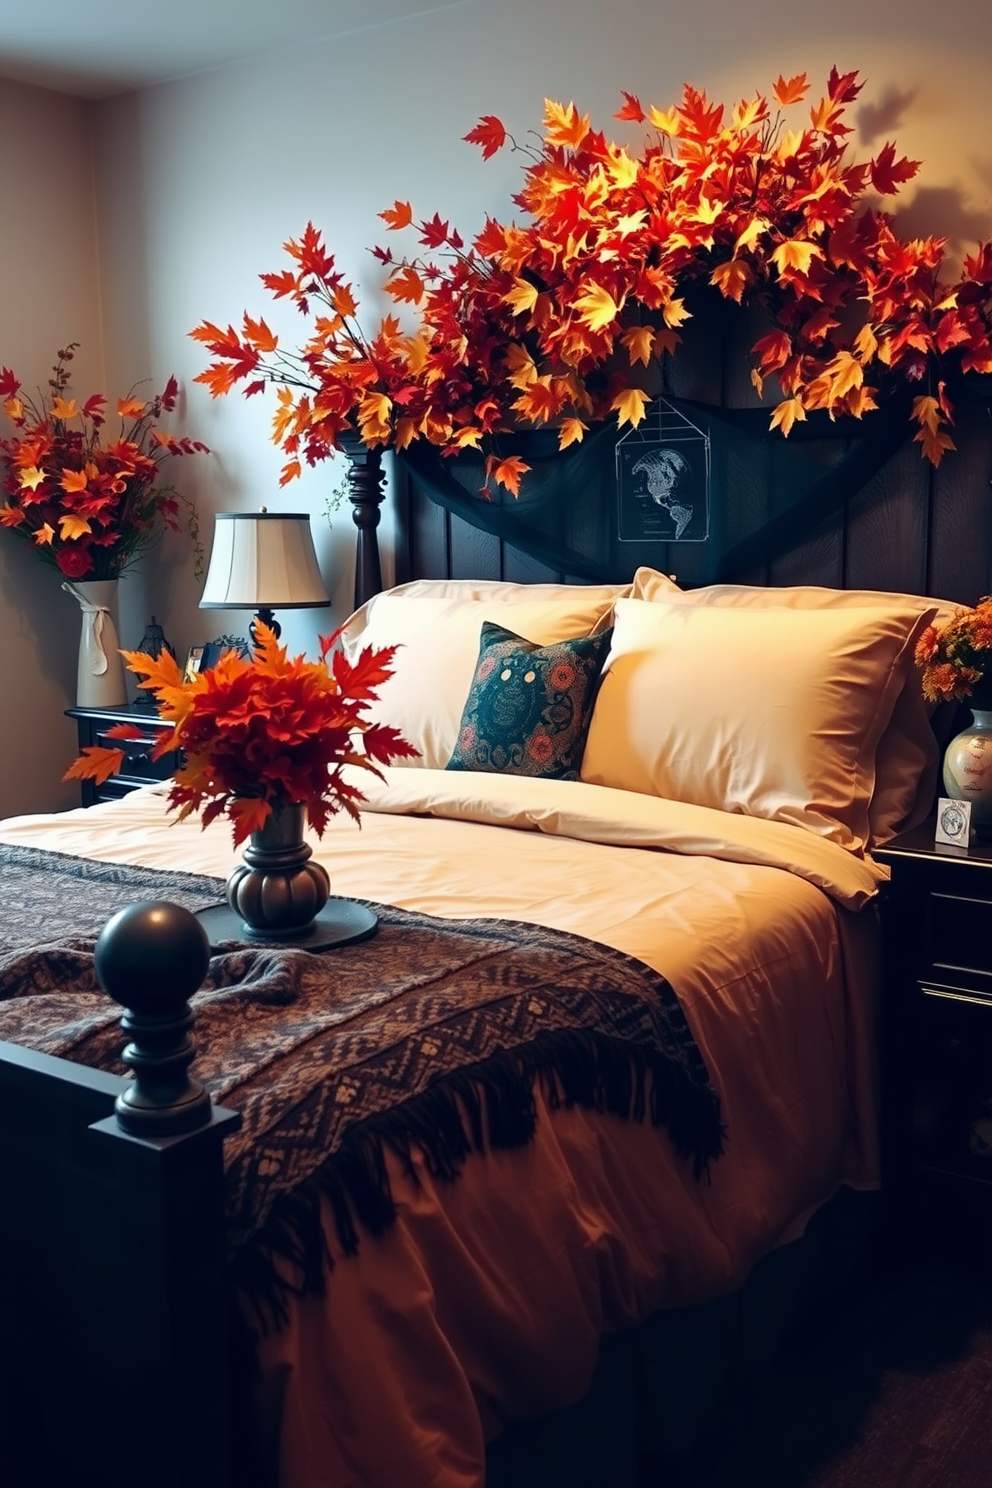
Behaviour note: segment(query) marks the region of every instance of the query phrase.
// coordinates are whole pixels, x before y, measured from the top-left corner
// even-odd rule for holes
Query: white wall
[[[521,160],[505,153],[488,162],[461,138],[483,113],[496,113],[520,140],[540,124],[544,97],[574,102],[615,138],[636,137],[632,127],[612,120],[624,88],[667,108],[689,80],[723,102],[767,90],[779,73],[808,72],[818,97],[831,67],[859,70],[868,81],[851,118],[859,127],[858,149],[873,152],[892,137],[925,167],[906,193],[906,231],[958,233],[968,243],[992,232],[992,157],[987,74],[992,55],[992,7],[946,0],[937,14],[920,0],[836,0],[829,6],[763,0],[705,7],[639,0],[469,0],[399,23],[308,46],[100,103],[93,108],[107,390],[124,390],[136,377],[181,378],[184,430],[210,444],[213,454],[173,466],[176,482],[197,499],[209,544],[212,511],[256,507],[311,511],[322,568],[333,590],[334,609],[282,615],[288,641],[301,649],[345,617],[351,603],[354,530],[347,507],[328,522],[321,512],[340,472],[318,468],[280,492],[281,453],[268,441],[271,398],[213,400],[192,381],[207,359],[187,333],[201,319],[239,324],[243,310],[260,315],[296,345],[299,318],[272,302],[257,275],[283,267],[282,242],[315,221],[344,272],[355,280],[370,321],[385,309],[370,248],[388,238],[377,214],[397,198],[411,200],[418,218],[438,211],[470,237],[488,211],[505,219],[521,179]],[[169,537],[128,592],[122,612],[122,641],[134,645],[153,610],[179,650],[247,620],[197,611],[199,591],[183,541]],[[389,578],[389,515],[381,529]],[[63,688],[72,657],[60,662]]]
[[[103,388],[101,297],[96,248],[89,106],[37,88],[0,81],[0,200],[0,364],[13,370],[27,389],[45,388],[58,350],[74,340],[82,344],[74,364],[76,389],[86,396]],[[0,530],[0,816],[79,803],[77,787],[61,783],[61,775],[75,754],[76,729],[62,711],[74,701],[80,614],[77,603],[60,589],[61,577],[12,534]]]

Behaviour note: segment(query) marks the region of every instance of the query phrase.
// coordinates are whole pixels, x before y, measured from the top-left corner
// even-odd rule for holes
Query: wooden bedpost
[[[160,902],[142,902],[113,916],[97,942],[97,969],[108,993],[125,1006],[123,1025],[131,1041],[122,1057],[135,1073],[133,1082],[9,1045],[0,1046],[0,1171],[4,1172],[5,1213],[0,1222],[0,1273],[4,1278],[4,1356],[0,1364],[0,1458],[4,1488],[36,1488],[43,1483],[115,1488],[238,1488],[231,1476],[229,1321],[223,1214],[223,1140],[241,1121],[237,1113],[216,1109],[188,1071],[193,1055],[189,1001],[201,982],[210,956],[201,925],[187,910]]]
[[[348,480],[349,496],[353,509],[353,520],[358,530],[356,553],[354,604],[357,608],[383,589],[377,531],[380,520],[380,508],[384,497],[381,449],[366,446],[356,434],[346,431],[340,436],[349,462]]]

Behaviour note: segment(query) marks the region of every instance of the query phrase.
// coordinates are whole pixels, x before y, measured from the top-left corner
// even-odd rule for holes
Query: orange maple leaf
[[[784,437],[788,437],[795,422],[805,420],[806,412],[800,399],[794,397],[780,402],[772,412],[769,425],[771,429],[780,428]]]
[[[772,89],[773,96],[778,103],[784,107],[801,101],[807,91],[809,85],[805,71],[787,80],[780,74]]]
[[[754,275],[747,262],[734,258],[716,266],[710,277],[710,282],[726,297],[740,304],[745,290],[753,283]]]
[[[520,478],[532,468],[519,457],[512,456],[500,461],[494,457],[488,457],[486,464],[486,473],[499,484],[504,486],[515,496],[519,495]]]
[[[619,304],[605,287],[596,283],[589,283],[586,289],[574,300],[574,308],[578,312],[581,322],[594,331],[599,330],[608,325],[615,319],[622,307],[623,296]]]
[[[545,137],[549,145],[577,150],[589,132],[589,116],[579,115],[573,101],[564,107],[555,101],[546,99],[544,116],[545,128]]]
[[[646,117],[640,102],[637,96],[625,90],[621,90],[625,103],[613,116],[620,121],[643,122]]]
[[[404,265],[395,271],[386,282],[385,289],[395,300],[416,305],[422,301],[425,293],[424,281],[412,266]]]
[[[574,444],[582,441],[588,426],[580,419],[576,417],[567,417],[562,419],[559,428],[559,450],[563,450]]]
[[[412,205],[407,201],[401,201],[397,199],[392,208],[388,208],[378,214],[390,230],[399,230],[410,225],[413,219]]]
[[[621,426],[629,422],[635,428],[643,419],[650,401],[650,396],[638,388],[628,388],[617,395],[610,404],[611,409],[616,410],[618,415],[618,422]]]

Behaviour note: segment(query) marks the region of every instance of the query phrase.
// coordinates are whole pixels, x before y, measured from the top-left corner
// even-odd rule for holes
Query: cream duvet
[[[693,1304],[733,1290],[763,1254],[794,1235],[841,1183],[870,1186],[878,1181],[871,1032],[876,949],[871,899],[881,874],[869,860],[799,827],[594,785],[419,770],[394,770],[370,791],[361,826],[338,820],[313,848],[330,872],[333,892],[447,917],[499,916],[577,932],[638,957],[671,981],[720,1098],[727,1148],[703,1181],[673,1152],[665,1130],[577,1109],[545,1110],[540,1090],[538,1134],[525,1149],[473,1157],[454,1183],[391,1172],[399,1219],[382,1237],[363,1236],[357,1256],[338,1257],[324,1296],[296,1301],[287,1326],[265,1339],[257,1394],[266,1452],[283,1488],[480,1488],[486,1443],[510,1420],[542,1415],[584,1394],[602,1334],[634,1326],[659,1308]],[[225,876],[238,860],[226,825],[170,824],[162,786],[93,809],[2,821],[0,840],[96,859]]]

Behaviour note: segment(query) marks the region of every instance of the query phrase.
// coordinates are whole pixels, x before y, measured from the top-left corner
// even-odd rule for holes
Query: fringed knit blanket
[[[380,928],[371,940],[321,953],[235,944],[212,958],[207,979],[194,1000],[197,1074],[218,1103],[241,1111],[242,1127],[225,1144],[229,1247],[246,1279],[266,1256],[280,1255],[300,1267],[304,1289],[320,1289],[328,1257],[318,1214],[321,1195],[330,1201],[344,1252],[357,1248],[359,1224],[380,1233],[395,1216],[383,1152],[388,1144],[409,1167],[416,1148],[435,1177],[454,1179],[469,1152],[522,1145],[535,1131],[534,1081],[540,1078],[552,1105],[573,1105],[666,1126],[677,1150],[700,1175],[723,1147],[718,1101],[675,994],[663,977],[623,953],[570,934],[502,920],[449,921],[375,904]],[[94,968],[94,938],[111,914],[138,899],[167,899],[194,910],[222,899],[221,879],[102,863],[0,844],[0,1038],[121,1074],[120,1008],[99,989]]]

